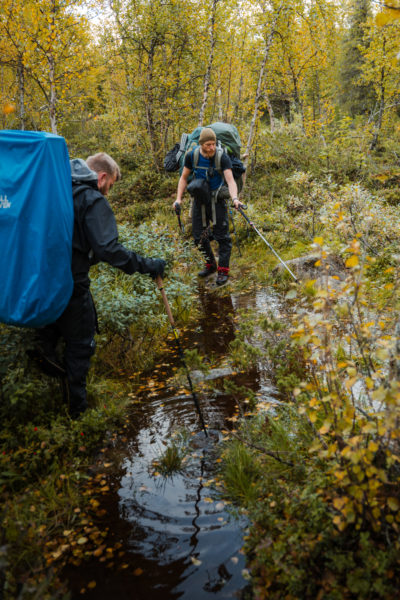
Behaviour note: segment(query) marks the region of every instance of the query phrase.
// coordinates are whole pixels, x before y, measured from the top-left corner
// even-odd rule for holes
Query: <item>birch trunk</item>
[[[248,139],[245,154],[245,159],[244,161],[247,167],[248,158],[252,145],[257,121],[260,102],[262,95],[262,89],[264,80],[265,72],[270,50],[275,32],[276,25],[281,11],[285,3],[281,2],[274,15],[266,41],[266,45],[263,59],[259,74],[257,87],[254,104],[253,115],[250,127]]]
[[[240,72],[240,76],[238,92],[237,98],[235,103],[234,114],[234,118],[239,118],[240,114],[239,112],[239,108],[241,104],[241,100],[243,91],[244,80],[243,79],[243,69],[244,59],[243,61],[245,43],[247,36],[247,28],[246,26],[242,40],[241,50],[240,57],[240,66],[241,64]]]
[[[25,89],[24,66],[21,57],[19,57],[17,71],[18,82],[19,98],[19,111],[20,129],[23,130],[25,129]]]
[[[153,39],[148,53],[147,74],[147,80],[146,99],[145,103],[147,127],[149,138],[151,153],[157,171],[159,171],[158,156],[156,152],[156,143],[154,122],[153,115],[153,102],[154,104],[152,84],[153,86],[154,60],[154,56],[156,44],[156,40]]]
[[[373,138],[370,145],[370,150],[372,150],[376,147],[381,130],[382,127],[383,117],[385,109],[385,70],[383,66],[381,70],[380,86],[379,91],[380,91],[378,119]]]
[[[212,9],[210,23],[210,50],[207,67],[204,79],[203,92],[203,99],[199,114],[198,126],[203,126],[205,112],[208,100],[209,95],[209,91],[211,79],[211,73],[213,61],[216,42],[215,27],[216,14],[216,10],[217,0],[212,0]]]
[[[58,134],[57,130],[57,126],[56,109],[57,99],[55,79],[55,61],[54,56],[50,55],[48,59],[49,67],[49,81],[50,85],[49,104],[49,114],[51,130],[53,134]]]
[[[265,92],[264,95],[270,119],[270,129],[271,133],[274,133],[275,129],[274,117],[274,113],[273,108],[270,101],[269,96],[267,92]]]

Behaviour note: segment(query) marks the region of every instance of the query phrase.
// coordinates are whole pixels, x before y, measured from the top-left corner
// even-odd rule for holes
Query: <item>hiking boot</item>
[[[219,286],[226,284],[228,280],[228,276],[229,268],[225,268],[219,267],[218,269],[218,273],[216,281],[216,285]]]
[[[88,406],[87,401],[82,401],[81,403],[77,405],[75,404],[71,405],[69,409],[69,413],[71,420],[75,420],[81,416],[88,408]]]
[[[198,273],[198,276],[203,278],[208,276],[216,272],[217,271],[217,267],[216,264],[213,264],[207,263],[204,269]]]

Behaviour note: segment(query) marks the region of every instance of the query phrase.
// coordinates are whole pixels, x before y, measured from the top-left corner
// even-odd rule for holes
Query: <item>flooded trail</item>
[[[194,329],[182,335],[181,340],[184,349],[198,349],[200,355],[212,358],[212,389],[206,396],[198,393],[209,434],[207,439],[201,429],[191,395],[171,385],[171,377],[180,365],[176,352],[169,353],[164,363],[151,374],[151,387],[146,387],[132,407],[124,435],[107,455],[114,465],[113,475],[108,477],[111,489],[101,500],[101,507],[106,510],[105,525],[110,529],[105,542],[110,553],[106,562],[95,560],[67,570],[72,599],[167,600],[178,598],[197,600],[232,598],[243,598],[246,585],[245,558],[240,552],[246,527],[246,520],[239,515],[234,516],[213,486],[219,441],[223,438],[222,430],[232,428],[228,419],[235,414],[236,401],[223,391],[223,371],[215,371],[228,351],[228,345],[234,338],[236,314],[240,308],[254,308],[259,312],[278,311],[278,300],[266,290],[257,292],[252,296],[219,296],[200,287],[201,314]],[[178,430],[188,432],[189,453],[181,471],[168,478],[157,474],[157,461]],[[273,397],[274,390],[262,370],[257,368],[250,372],[228,376],[238,385],[245,385],[266,399]],[[97,586],[93,589],[87,586],[94,580]]]

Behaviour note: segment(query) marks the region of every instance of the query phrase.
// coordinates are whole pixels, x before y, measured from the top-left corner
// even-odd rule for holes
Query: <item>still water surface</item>
[[[120,544],[121,557],[111,569],[96,561],[72,570],[69,575],[72,598],[130,600],[171,600],[177,598],[196,600],[243,598],[246,585],[245,559],[241,551],[246,528],[246,520],[231,511],[209,482],[214,479],[218,445],[222,437],[221,431],[231,427],[228,420],[234,414],[236,406],[234,399],[224,393],[221,378],[214,380],[212,393],[200,396],[204,417],[209,429],[208,440],[201,430],[191,396],[184,395],[169,384],[169,377],[180,361],[176,353],[169,353],[162,368],[150,375],[155,383],[143,393],[142,401],[132,407],[128,427],[122,441],[114,451],[116,468],[112,478],[111,491],[102,502],[107,511],[108,545]],[[227,295],[222,298],[200,287],[201,315],[194,329],[181,338],[184,348],[197,348],[202,356],[212,357],[214,368],[228,352],[228,343],[234,339],[235,319],[239,309],[252,308],[262,313],[279,313],[279,305],[275,296],[265,289],[250,296]],[[158,459],[178,429],[183,429],[191,435],[189,458],[182,472],[168,478],[155,475],[154,459]],[[274,391],[261,366],[249,373],[230,376],[235,383],[248,386],[265,400],[273,397]],[[86,585],[96,580],[96,589],[88,591]],[[83,596],[80,592],[83,587],[87,590]]]

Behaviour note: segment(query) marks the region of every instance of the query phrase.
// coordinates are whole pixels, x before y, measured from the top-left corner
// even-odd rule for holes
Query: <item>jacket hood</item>
[[[72,182],[75,183],[79,182],[92,183],[97,183],[98,177],[97,173],[89,168],[84,160],[80,158],[70,160]]]

